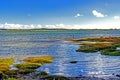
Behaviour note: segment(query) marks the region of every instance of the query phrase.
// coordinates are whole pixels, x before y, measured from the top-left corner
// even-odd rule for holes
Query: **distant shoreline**
[[[0,29],[0,31],[27,31],[40,30],[40,31],[43,30],[120,30],[120,29],[72,29],[60,28],[35,28],[33,29]]]

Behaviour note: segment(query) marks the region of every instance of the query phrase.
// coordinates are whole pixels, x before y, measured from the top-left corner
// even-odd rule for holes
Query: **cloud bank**
[[[117,16],[112,17],[116,20],[120,19],[120,17],[118,16]]]
[[[106,16],[108,16],[103,14],[102,13],[95,10],[93,10],[92,13],[95,17],[102,18]]]
[[[0,29],[29,29],[42,28],[57,29],[61,28],[68,29],[120,29],[119,19],[118,21],[114,21],[113,23],[113,21],[103,22],[97,22],[85,24],[77,24],[71,25],[63,24],[59,24],[45,25],[39,25],[41,24],[35,25],[31,24],[31,25],[15,24],[11,24],[7,23],[3,24],[0,24]]]
[[[0,29],[27,29],[38,28],[42,28],[42,25],[38,24],[39,25],[32,25],[34,24],[29,25],[17,24],[10,23],[12,24],[8,23],[4,23],[6,24],[0,24]]]

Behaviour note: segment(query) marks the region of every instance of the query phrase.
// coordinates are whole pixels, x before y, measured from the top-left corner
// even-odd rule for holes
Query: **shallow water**
[[[113,73],[118,74],[119,74],[120,70],[120,57],[118,56],[106,56],[102,55],[98,52],[94,53],[90,53],[76,52],[77,51],[74,51],[78,49],[80,45],[76,45],[60,39],[65,38],[74,38],[91,37],[110,36],[120,36],[120,30],[58,30],[47,30],[39,31],[33,30],[35,31],[16,32],[5,32],[1,31],[0,34],[0,57],[13,57],[17,59],[21,59],[27,56],[33,56],[50,55],[55,57],[54,60],[55,61],[51,64],[48,64],[44,65],[38,69],[37,70],[47,71],[48,73],[53,74],[63,75],[70,76],[75,77],[73,76],[85,75],[101,77],[105,77],[112,76]],[[75,64],[68,63],[72,60],[74,60],[79,61]]]

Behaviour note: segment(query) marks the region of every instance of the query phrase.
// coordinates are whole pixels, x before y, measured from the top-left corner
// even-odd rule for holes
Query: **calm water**
[[[46,64],[36,70],[39,70],[46,71],[51,74],[63,75],[70,76],[75,77],[73,76],[86,75],[92,75],[100,77],[105,77],[112,76],[113,73],[117,74],[118,73],[119,75],[120,69],[120,57],[118,56],[104,56],[99,54],[101,53],[97,52],[95,53],[91,53],[75,52],[77,51],[74,51],[78,49],[80,45],[78,45],[72,44],[66,41],[60,40],[60,38],[77,38],[90,37],[109,36],[120,36],[120,30],[58,30],[48,30],[38,31],[34,30],[36,31],[17,32],[5,32],[1,31],[0,34],[0,56],[10,56],[19,55],[17,56],[32,55],[50,55],[55,57],[54,60],[55,61],[51,64]],[[75,60],[79,62],[75,64],[71,64],[68,62],[72,60]]]

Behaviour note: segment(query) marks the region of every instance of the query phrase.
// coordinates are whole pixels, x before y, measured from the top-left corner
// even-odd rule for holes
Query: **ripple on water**
[[[1,32],[0,34],[1,39],[0,40],[0,58],[11,57],[15,58],[19,60],[23,59],[26,57],[32,56],[49,55],[54,56],[54,62],[50,64],[46,64],[39,68],[38,70],[44,70],[50,73],[51,74],[55,74],[71,76],[86,75],[94,75],[100,77],[109,76],[113,74],[114,73],[119,73],[120,71],[120,67],[119,69],[120,63],[120,57],[118,56],[108,56],[100,55],[100,53],[98,52],[94,53],[90,53],[76,52],[75,49],[76,51],[79,47],[79,45],[74,45],[62,40],[52,40],[49,38],[73,38],[73,34],[75,38],[87,37],[104,36],[120,36],[120,30],[101,30],[103,31],[95,30],[90,31],[88,30],[76,30],[62,31],[56,31],[52,30],[54,31],[44,31],[18,32],[17,33],[13,32]],[[79,61],[75,64],[68,63],[72,60]]]

